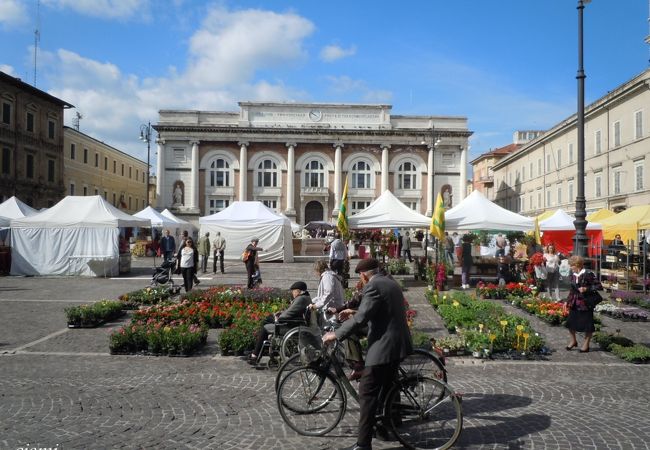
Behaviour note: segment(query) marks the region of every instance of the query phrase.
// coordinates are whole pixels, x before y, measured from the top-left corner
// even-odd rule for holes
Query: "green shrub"
[[[629,362],[636,363],[646,363],[650,362],[650,348],[644,345],[640,344],[636,344],[626,347],[615,343],[611,345],[611,352],[621,358]]]
[[[622,347],[630,347],[634,345],[633,341],[625,337],[621,336],[604,333],[600,332],[596,332],[593,336],[593,340],[603,349],[607,351],[612,351],[611,349],[612,345],[618,345]]]
[[[119,296],[119,299],[125,308],[136,309],[142,305],[154,305],[164,301],[169,300],[171,296],[168,287],[160,286],[158,287],[149,287],[127,293]]]
[[[67,307],[64,311],[66,315],[68,325],[72,327],[92,327],[121,316],[123,314],[122,309],[122,303],[118,301],[107,300],[103,300],[93,304],[87,304],[76,306]]]
[[[428,349],[427,350],[431,349],[431,336],[426,333],[418,331],[412,331],[412,338],[413,346],[416,348]]]

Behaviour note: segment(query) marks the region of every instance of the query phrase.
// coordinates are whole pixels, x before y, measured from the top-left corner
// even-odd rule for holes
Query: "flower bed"
[[[650,362],[650,347],[640,344],[636,344],[631,340],[622,336],[596,332],[593,337],[594,341],[598,343],[603,350],[611,352],[617,356],[629,362],[638,364]]]
[[[141,306],[146,305],[154,305],[169,299],[171,295],[168,287],[148,287],[143,289],[138,290],[127,293],[120,296],[118,298],[122,303],[122,307],[125,309],[136,309]]]
[[[527,320],[515,315],[506,314],[503,307],[490,302],[476,299],[466,294],[458,293],[451,295],[440,295],[437,291],[426,292],[427,298],[432,306],[438,311],[449,331],[457,333],[464,342],[467,350],[483,353],[506,352],[513,350],[526,353],[537,352],[543,348],[544,341],[531,327]]]
[[[524,283],[511,282],[503,286],[499,286],[495,284],[479,282],[476,291],[477,296],[481,298],[492,299],[503,299],[511,297],[520,297],[518,298],[528,297],[536,294],[537,290],[535,286],[532,287]]]
[[[565,320],[568,315],[568,312],[565,308],[563,303],[551,302],[533,297],[528,297],[524,298],[512,298],[512,305],[522,309],[536,316],[552,325],[559,325]]]
[[[68,327],[73,328],[89,328],[98,326],[108,321],[121,317],[124,313],[122,310],[122,303],[118,301],[107,300],[103,300],[93,304],[87,304],[76,306],[67,307],[64,311],[67,318]]]
[[[234,351],[252,350],[255,340],[255,335],[260,323],[267,315],[272,314],[286,307],[289,295],[288,291],[270,288],[248,289],[237,287],[217,286],[204,290],[194,290],[182,296],[180,303],[162,302],[134,311],[132,323],[112,333],[110,348],[113,353],[140,353],[172,355],[180,354],[187,355],[193,353],[205,343],[208,328],[229,327],[221,333],[220,342]],[[142,289],[144,295],[155,295]]]
[[[201,325],[180,320],[174,320],[168,323],[153,320],[147,321],[138,320],[118,329],[111,334],[109,346],[111,354],[128,354],[141,353],[153,355],[188,356],[195,352],[204,345],[207,339],[208,327],[205,325]]]
[[[614,318],[626,321],[648,321],[648,311],[644,309],[632,306],[626,306],[618,304],[618,305],[611,302],[602,302],[595,307],[596,312],[605,314]]]
[[[645,309],[650,309],[650,295],[646,295],[646,294],[628,291],[615,290],[611,292],[611,298],[618,300],[624,303],[631,304],[641,307]]]

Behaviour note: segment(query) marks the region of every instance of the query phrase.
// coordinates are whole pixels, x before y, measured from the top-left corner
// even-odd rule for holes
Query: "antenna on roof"
[[[37,87],[36,86],[37,72],[37,63],[38,45],[40,41],[40,0],[37,0],[36,26],[34,32],[34,69],[33,86]]]
[[[76,111],[75,116],[73,119],[73,126],[78,132],[80,128],[80,121],[83,117],[81,113],[78,111]]]

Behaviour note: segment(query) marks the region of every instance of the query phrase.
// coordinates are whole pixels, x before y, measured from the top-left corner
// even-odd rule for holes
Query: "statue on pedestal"
[[[183,187],[181,182],[176,182],[174,186],[173,195],[172,193],[173,198],[173,202],[172,206],[176,207],[177,206],[182,206],[183,204]]]

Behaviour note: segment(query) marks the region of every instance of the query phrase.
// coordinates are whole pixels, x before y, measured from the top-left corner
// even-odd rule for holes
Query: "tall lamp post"
[[[435,126],[432,122],[432,129],[431,134],[432,138],[431,143],[431,148],[433,152],[431,163],[431,167],[429,169],[432,173],[430,178],[431,182],[431,186],[429,186],[430,194],[433,199],[433,205],[431,213],[433,218],[435,211],[435,203],[437,199],[434,188],[435,184],[434,180],[435,174],[435,149],[441,141],[440,138],[436,139]],[[427,230],[425,234],[425,250],[424,254],[425,258],[428,258],[428,249],[430,230]],[[422,140],[422,144],[426,144],[426,140]],[[438,258],[436,250],[436,264]]]
[[[147,143],[147,159],[146,182],[146,206],[148,207],[150,204],[149,200],[150,184],[150,145],[152,134],[152,130],[151,123],[149,122],[146,124],[142,124],[140,127],[140,134],[139,139]]]
[[[584,81],[586,77],[583,66],[583,12],[585,5],[591,0],[578,0],[578,69],[576,77],[578,81],[577,110],[577,186],[576,209],[574,225],[576,230],[574,246],[574,254],[583,257],[587,257],[587,247],[588,239],[586,233],[586,201],[584,191],[584,163],[585,159],[584,136],[584,122],[585,118],[584,103]]]

